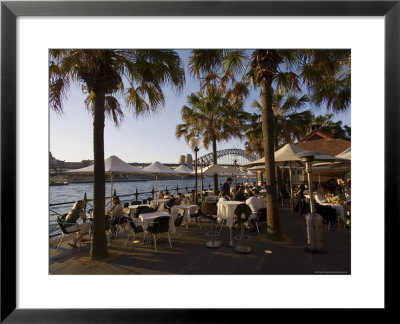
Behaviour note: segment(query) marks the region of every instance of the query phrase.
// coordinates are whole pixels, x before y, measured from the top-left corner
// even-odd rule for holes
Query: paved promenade
[[[218,239],[225,243],[222,247],[215,249],[209,249],[204,244],[210,239],[203,234],[209,230],[209,223],[204,223],[201,230],[198,225],[190,225],[188,229],[182,225],[178,227],[176,233],[171,236],[172,250],[169,245],[167,238],[162,237],[158,239],[157,244],[158,253],[154,251],[153,245],[147,247],[143,244],[141,236],[135,238],[141,240],[134,244],[130,252],[124,245],[129,230],[120,233],[117,239],[113,239],[109,248],[109,256],[101,261],[91,261],[89,255],[89,242],[78,249],[73,249],[64,241],[57,254],[55,244],[50,243],[50,274],[176,274],[180,275],[189,274],[209,274],[213,275],[224,274],[349,274],[351,270],[350,228],[324,228],[324,237],[327,254],[313,254],[305,251],[304,246],[306,242],[306,231],[304,217],[292,213],[288,207],[280,207],[281,225],[285,237],[280,241],[275,241],[266,235],[265,227],[261,227],[261,240],[256,232],[245,232],[253,238],[246,243],[253,248],[253,252],[249,254],[241,254],[228,246],[229,240],[229,229],[224,227]],[[240,229],[235,229],[234,234],[238,234]],[[269,250],[273,253],[266,254],[265,250]]]

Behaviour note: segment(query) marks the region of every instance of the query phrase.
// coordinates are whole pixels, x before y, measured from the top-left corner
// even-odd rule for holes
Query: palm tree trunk
[[[217,164],[217,141],[215,135],[212,139],[213,155],[213,162],[216,166]],[[213,181],[213,194],[216,195],[216,190],[218,190],[218,175],[216,174],[214,174]]]
[[[272,104],[272,78],[261,86],[262,116],[262,126],[264,147],[265,165],[266,194],[267,216],[268,233],[277,234],[281,232],[280,225],[280,221],[276,185],[275,176],[274,145],[273,115]]]
[[[278,166],[276,164],[275,167],[275,179],[277,192],[279,198],[279,194],[281,186],[281,180],[280,182],[281,177],[278,175],[280,174],[279,170],[280,170]],[[276,122],[274,125],[274,152],[278,150],[278,139],[276,129]],[[275,123],[275,118],[274,121]]]
[[[94,210],[93,231],[93,235],[90,253],[91,259],[101,259],[108,256],[105,232],[105,185],[104,162],[104,101],[105,95],[104,91],[98,90],[95,93],[95,106],[93,126],[93,136],[94,158]]]

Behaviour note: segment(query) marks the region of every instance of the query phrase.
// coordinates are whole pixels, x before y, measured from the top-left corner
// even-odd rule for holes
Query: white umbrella
[[[351,160],[351,146],[345,150],[337,155],[335,156],[337,157]]]
[[[143,170],[145,169],[140,169],[130,165],[122,160],[118,156],[112,155],[104,160],[105,168],[105,173],[110,175],[111,190],[110,199],[111,199],[113,192],[113,182],[115,174],[150,174],[150,172]],[[72,173],[85,173],[89,174],[94,173],[94,165],[89,166],[84,168],[67,171],[67,172]]]
[[[183,179],[184,175],[188,175],[193,173],[193,170],[189,168],[185,165],[181,165],[174,169],[175,172],[177,172],[182,175],[181,178],[181,188],[183,188]]]
[[[156,196],[156,200],[158,200],[158,175],[161,174],[172,174],[179,175],[180,173],[175,171],[168,167],[164,165],[157,161],[142,169],[145,170],[156,175],[156,191],[157,195]]]

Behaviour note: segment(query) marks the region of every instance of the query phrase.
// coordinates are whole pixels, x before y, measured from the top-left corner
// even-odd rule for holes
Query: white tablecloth
[[[223,202],[218,202],[217,206],[217,217],[220,219],[225,219],[228,227],[232,227],[234,219],[234,213],[235,209],[238,205],[243,203],[244,202],[236,201],[221,201]]]
[[[143,228],[146,232],[146,230],[149,224],[152,224],[155,218],[162,216],[169,216],[170,218],[169,223],[169,227],[170,233],[174,234],[176,231],[176,229],[174,223],[174,218],[169,214],[165,212],[156,212],[154,213],[150,213],[140,214],[139,217],[140,221],[142,222]]]
[[[150,205],[148,204],[143,204],[139,205],[129,205],[128,208],[130,209],[134,212],[136,212],[136,209],[140,206],[146,206],[150,207]]]
[[[183,214],[185,218],[186,217],[188,224],[190,221],[190,215],[197,211],[199,207],[196,205],[175,205],[177,206],[173,206],[170,213],[176,217],[178,213],[182,210],[183,210]]]

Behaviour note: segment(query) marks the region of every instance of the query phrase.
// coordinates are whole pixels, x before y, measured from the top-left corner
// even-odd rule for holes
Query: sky
[[[150,162],[159,161],[163,163],[178,163],[179,156],[193,153],[184,138],[177,139],[175,135],[176,125],[182,123],[180,110],[185,105],[187,96],[194,92],[198,92],[200,87],[199,82],[193,79],[187,71],[189,50],[179,50],[178,52],[183,62],[186,76],[186,82],[182,91],[178,93],[170,86],[164,87],[165,105],[156,114],[139,117],[135,117],[132,108],[124,107],[124,103],[120,101],[125,117],[117,128],[109,118],[105,120],[104,140],[105,158],[111,155],[116,155],[126,162]],[[72,162],[77,162],[88,159],[93,160],[93,120],[91,114],[86,110],[84,102],[86,96],[82,93],[80,84],[75,83],[71,85],[63,105],[64,112],[60,115],[50,109],[49,116],[49,129],[50,133],[49,140],[50,151],[56,159]],[[241,140],[237,139],[217,143],[217,150],[232,148],[244,149],[245,138]],[[252,88],[243,108],[249,112],[255,112],[251,105],[255,100],[259,100],[260,90]],[[333,119],[334,121],[341,120],[343,125],[351,126],[351,115],[350,109],[346,112],[336,113]],[[312,112],[317,115],[327,113],[325,108],[306,107],[313,108]],[[199,157],[212,151],[210,146],[208,150],[201,148],[198,153]]]

